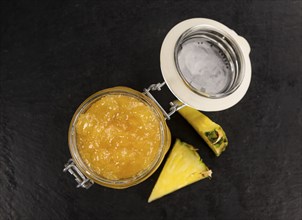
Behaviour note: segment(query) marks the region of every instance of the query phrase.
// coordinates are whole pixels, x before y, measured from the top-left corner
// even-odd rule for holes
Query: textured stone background
[[[0,201],[0,219],[182,219],[282,219],[300,220],[302,215],[302,108],[302,39],[302,0],[255,1],[241,0],[217,1],[213,0],[195,1],[190,0],[174,1],[167,0],[163,1],[53,1],[1,1],[0,14]],[[214,172],[212,180],[201,181],[150,204],[146,202],[161,169],[140,185],[124,190],[115,190],[95,185],[89,190],[76,189],[73,177],[62,172],[63,165],[70,157],[67,141],[67,131],[72,115],[78,106],[86,97],[99,90],[118,85],[125,85],[141,91],[144,87],[163,80],[159,66],[159,53],[162,41],[169,30],[178,22],[193,17],[206,17],[222,22],[247,39],[252,47],[251,56],[253,75],[251,85],[247,94],[239,104],[228,110],[207,114],[214,120],[223,126],[228,136],[230,145],[220,158],[216,158],[206,145],[189,125],[177,113],[169,123],[174,141],[176,137],[197,147],[202,158]],[[161,102],[166,103],[174,98],[167,91],[160,96]]]

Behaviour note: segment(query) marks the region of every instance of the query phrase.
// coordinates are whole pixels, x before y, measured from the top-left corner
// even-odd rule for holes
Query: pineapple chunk
[[[198,133],[217,156],[219,156],[226,148],[228,144],[228,141],[225,133],[221,126],[214,122],[206,116],[199,111],[190,107],[186,106],[177,111],[191,124],[191,125]]]
[[[156,183],[148,200],[148,202],[151,202],[177,190],[207,177],[211,177],[212,172],[201,160],[199,155],[194,147],[188,144],[177,139],[169,156],[159,177]]]

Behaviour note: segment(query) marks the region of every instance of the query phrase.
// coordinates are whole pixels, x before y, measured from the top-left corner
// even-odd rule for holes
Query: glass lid
[[[161,50],[161,68],[164,79],[170,89],[178,99],[187,105],[203,111],[217,111],[226,109],[234,105],[243,97],[247,90],[251,79],[251,68],[249,56],[250,48],[246,40],[238,35],[233,31],[220,23],[209,19],[197,18],[184,21],[175,26],[167,35],[163,43]]]

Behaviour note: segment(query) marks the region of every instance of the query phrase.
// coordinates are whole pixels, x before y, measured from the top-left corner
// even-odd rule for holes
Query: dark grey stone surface
[[[297,220],[302,219],[302,138],[302,44],[302,0],[257,1],[253,0],[205,1],[86,1],[70,1],[1,1],[0,14],[0,201],[0,219],[189,219],[285,219]],[[124,85],[140,90],[152,83],[162,81],[159,65],[159,53],[162,41],[169,30],[180,21],[195,17],[206,17],[222,22],[247,39],[251,46],[251,57],[253,72],[252,82],[248,93],[238,105],[225,111],[207,114],[215,121],[223,126],[229,139],[229,148],[217,159],[197,134],[179,115],[175,115],[169,123],[173,138],[179,138],[197,147],[202,158],[214,172],[212,180],[201,181],[148,205],[147,200],[161,169],[140,185],[124,190],[115,190],[95,185],[89,190],[76,189],[73,178],[62,172],[63,165],[70,157],[67,141],[67,131],[72,115],[78,106],[86,97],[99,90],[118,85]],[[171,100],[172,96],[165,92],[160,98],[166,103]]]

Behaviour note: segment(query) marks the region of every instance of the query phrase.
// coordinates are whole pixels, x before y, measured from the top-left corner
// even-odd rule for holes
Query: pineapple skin
[[[217,157],[225,150],[228,145],[228,140],[224,131],[220,125],[214,122],[202,113],[199,111],[190,107],[186,106],[185,106],[179,110],[178,111],[191,125],[204,140],[207,144],[210,147]],[[216,135],[216,140],[215,138]]]
[[[149,203],[153,201],[177,190],[207,177],[211,178],[212,172],[202,161],[199,155],[194,147],[188,144],[177,139],[160,175],[156,183],[148,200]]]

